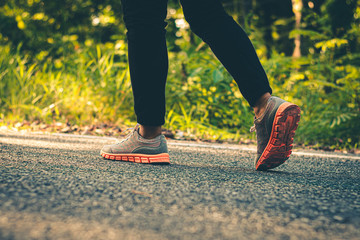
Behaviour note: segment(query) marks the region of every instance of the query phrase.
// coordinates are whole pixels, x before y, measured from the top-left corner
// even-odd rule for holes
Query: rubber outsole
[[[138,163],[151,164],[170,164],[169,154],[168,153],[156,154],[152,155],[148,154],[135,154],[137,153],[131,154],[120,154],[106,153],[102,151],[101,151],[100,155],[106,159],[112,160],[123,161]]]
[[[297,105],[287,102],[280,105],[275,115],[273,124],[272,129],[268,143],[266,147],[261,156],[257,162],[255,166],[256,170],[262,171],[274,168],[284,163],[288,159],[292,152],[293,142],[296,130],[298,126],[300,119],[300,109]]]

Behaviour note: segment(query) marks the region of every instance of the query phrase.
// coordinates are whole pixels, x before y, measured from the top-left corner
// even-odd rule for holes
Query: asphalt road
[[[25,135],[0,131],[0,239],[360,239],[360,156],[352,155],[340,155],[315,152],[305,153],[297,152],[283,165],[271,171],[259,172],[254,170],[253,161],[255,153],[252,148],[238,146],[198,145],[170,143],[169,147],[172,164],[166,166],[138,164],[105,160],[98,155],[102,145],[113,142],[107,138],[84,138],[43,135]]]

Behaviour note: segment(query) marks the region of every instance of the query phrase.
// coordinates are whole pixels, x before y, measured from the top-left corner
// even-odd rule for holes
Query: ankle
[[[271,96],[270,93],[265,93],[258,99],[253,109],[254,109],[255,117],[257,118],[261,117],[261,116],[264,112],[266,108],[268,100]]]
[[[144,138],[148,139],[152,139],[160,135],[161,135],[161,126],[146,126],[140,125],[139,130],[139,134]]]

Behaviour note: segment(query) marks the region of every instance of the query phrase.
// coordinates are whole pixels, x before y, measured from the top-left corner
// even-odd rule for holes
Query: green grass
[[[126,57],[126,44],[119,44],[116,48],[111,44],[88,47],[84,46],[65,56],[55,59],[34,59],[7,46],[0,46],[0,117],[5,124],[25,120],[33,121],[38,120],[48,123],[56,121],[67,122],[81,126],[99,122],[118,124],[131,124],[137,120],[134,114],[130,79]],[[325,146],[331,149],[351,149],[358,148],[360,140],[359,113],[360,70],[344,58],[335,60],[324,53],[317,56],[310,56],[295,60],[291,58],[278,55],[269,60],[262,58],[263,65],[267,72],[275,95],[298,104],[302,110],[302,117],[300,126],[296,136],[296,142],[306,145]],[[169,52],[170,66],[167,88],[167,111],[165,127],[172,130],[182,130],[188,138],[198,138],[222,141],[239,141],[243,138],[254,139],[255,135],[248,132],[253,123],[253,111],[242,97],[233,79],[219,63],[207,47],[193,46],[176,53]]]

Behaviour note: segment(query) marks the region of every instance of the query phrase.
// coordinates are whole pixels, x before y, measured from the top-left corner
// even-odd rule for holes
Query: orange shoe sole
[[[279,106],[275,116],[269,141],[263,153],[259,159],[255,167],[256,169],[261,171],[271,169],[276,167],[284,163],[288,159],[292,152],[293,143],[295,132],[298,126],[300,119],[300,109],[297,105],[290,103],[286,102]]]
[[[130,154],[120,154],[106,153],[101,151],[101,156],[107,159],[112,160],[125,161],[138,163],[151,164],[170,164],[169,155],[168,153],[156,154],[152,155],[148,154],[136,154],[138,153]]]

